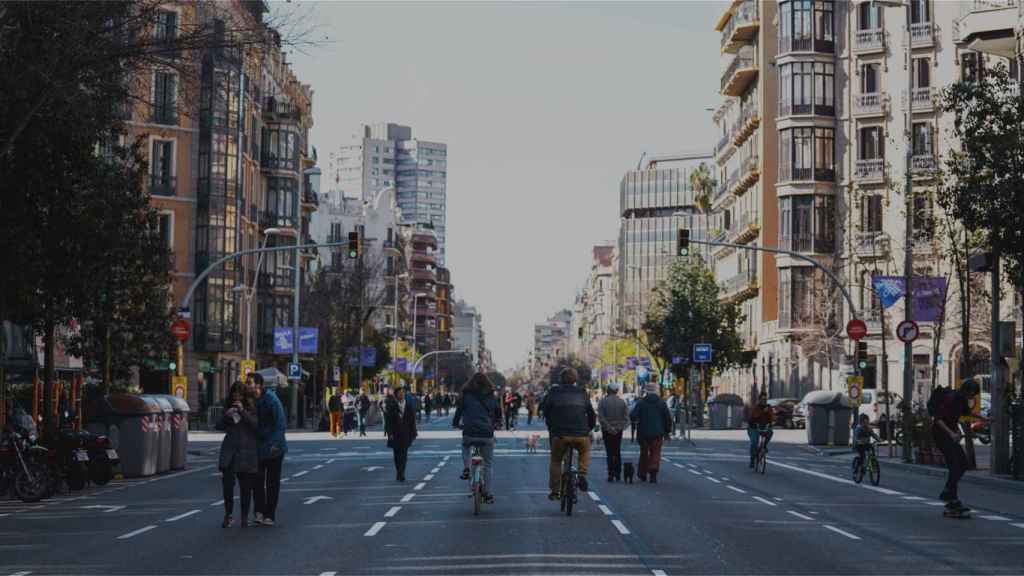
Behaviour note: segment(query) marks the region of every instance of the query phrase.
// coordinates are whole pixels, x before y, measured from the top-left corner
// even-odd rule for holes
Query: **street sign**
[[[240,367],[241,377],[244,382],[250,374],[256,372],[256,360],[242,360],[240,363]]]
[[[362,350],[362,357],[361,359],[363,367],[371,367],[375,366],[376,362],[376,349],[372,347],[364,347]]]
[[[179,310],[179,316],[184,319],[190,319],[191,315],[190,308],[186,307],[180,307]]]
[[[914,341],[920,336],[920,330],[918,324],[911,320],[904,320],[896,327],[896,335],[903,343],[909,343]]]
[[[288,371],[287,376],[289,380],[297,380],[301,379],[301,368],[300,364],[296,363],[288,363]]]
[[[847,376],[848,396],[853,404],[855,406],[859,405],[864,383],[864,379],[863,376]]]
[[[333,381],[338,383],[341,379],[341,370],[340,366],[334,366],[333,369]]]
[[[864,338],[867,334],[867,327],[865,322],[859,319],[855,318],[849,321],[846,327],[847,334],[852,340],[858,341]]]
[[[674,365],[678,365],[683,363],[684,361],[684,357],[680,356],[673,356],[672,359],[672,364]]]
[[[188,380],[186,376],[172,376],[171,394],[182,399],[187,399]]]
[[[400,372],[404,372],[408,371],[408,363],[407,359],[403,358],[399,358],[395,360],[395,371]]]
[[[693,347],[693,361],[698,364],[703,363],[708,363],[712,362],[712,348],[711,344],[695,344]]]
[[[189,339],[191,332],[191,327],[188,320],[181,318],[174,321],[171,325],[171,332],[180,342],[184,342]]]
[[[275,354],[291,354],[293,345],[293,331],[291,327],[275,327],[273,334],[273,348]],[[318,345],[318,328],[312,327],[299,327],[299,353],[304,354],[316,354]]]

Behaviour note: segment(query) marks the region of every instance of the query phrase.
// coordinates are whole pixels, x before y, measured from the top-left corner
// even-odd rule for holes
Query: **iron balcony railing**
[[[934,43],[933,24],[930,22],[911,23],[911,46],[925,46]]]
[[[880,179],[884,176],[885,158],[873,158],[871,159],[860,159],[856,161],[856,165],[854,175],[856,180],[876,180]]]
[[[876,92],[874,93],[855,94],[854,99],[853,110],[855,115],[881,115],[884,111],[885,94]]]
[[[157,196],[176,196],[176,176],[172,176],[152,175],[151,173],[149,183],[149,189],[151,194]]]
[[[726,71],[721,78],[721,90],[725,90],[733,76],[737,71],[743,68],[750,68],[754,66],[754,62],[753,51],[741,50],[733,59]]]
[[[870,30],[858,30],[855,35],[854,40],[854,50],[858,52],[866,52],[884,49],[885,45],[885,31],[882,29],[872,29]]]

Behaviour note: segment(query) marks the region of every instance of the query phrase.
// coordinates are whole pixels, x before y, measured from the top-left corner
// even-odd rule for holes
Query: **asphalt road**
[[[320,435],[292,435],[276,527],[222,528],[221,486],[215,464],[216,441],[192,441],[189,470],[168,475],[124,481],[59,496],[32,506],[13,501],[0,501],[0,576],[39,574],[458,574],[822,574],[995,574],[1024,572],[1024,492],[962,485],[962,497],[977,510],[972,520],[944,519],[936,499],[943,479],[883,468],[880,488],[850,483],[848,458],[813,456],[791,443],[776,441],[765,476],[749,471],[742,433],[695,433],[695,446],[674,441],[666,448],[658,485],[606,483],[602,447],[597,447],[590,477],[592,492],[582,495],[575,515],[567,519],[546,496],[547,453],[525,454],[525,436],[540,431],[538,426],[499,438],[495,477],[497,502],[474,518],[465,482],[459,480],[458,440],[437,420],[421,426],[422,435],[411,453],[406,483],[396,483],[390,454],[380,438],[329,440]],[[637,460],[637,447],[625,442],[626,459]]]

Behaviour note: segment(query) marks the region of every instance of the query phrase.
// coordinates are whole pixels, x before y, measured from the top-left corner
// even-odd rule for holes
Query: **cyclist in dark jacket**
[[[497,402],[494,396],[492,382],[482,373],[476,373],[463,388],[461,400],[458,404],[453,420],[452,425],[463,430],[462,449],[464,468],[461,478],[466,481],[469,477],[469,467],[473,444],[480,444],[480,452],[483,462],[484,502],[493,503],[492,485],[494,444],[494,431],[501,418]]]
[[[544,399],[542,409],[549,432],[551,451],[549,467],[549,498],[557,501],[560,497],[559,491],[562,462],[568,449],[575,448],[580,451],[579,468],[580,477],[579,488],[584,491],[589,490],[586,479],[590,458],[590,433],[596,425],[596,414],[586,391],[582,388],[576,386],[579,374],[572,368],[565,368],[560,375],[560,385],[552,387]]]

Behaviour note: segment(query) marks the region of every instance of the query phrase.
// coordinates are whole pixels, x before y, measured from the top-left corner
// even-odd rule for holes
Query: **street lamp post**
[[[418,302],[419,298],[428,296],[430,294],[421,292],[414,294],[413,309],[413,324],[412,339],[413,357],[415,358],[418,353],[416,336],[416,332],[418,319]],[[410,378],[414,383],[415,379],[415,371],[410,373]]]
[[[636,324],[635,356],[638,362],[641,354],[640,345],[641,321],[643,287],[641,286],[642,282],[642,268],[640,265],[630,264],[628,267],[637,271],[637,293],[638,301],[635,314]],[[635,375],[634,390],[632,391],[636,392],[639,386],[639,378]]]
[[[243,284],[234,286],[233,291],[243,293],[246,299],[247,308],[246,319],[245,354],[245,360],[251,359],[251,332],[252,326],[251,317],[253,314],[252,305],[257,288],[259,275],[260,275],[265,253],[260,251],[255,272],[251,287],[245,284],[243,279]],[[264,231],[265,238],[261,246],[261,250],[265,248],[271,236],[294,236],[294,230],[285,228],[269,228]]]
[[[399,324],[398,320],[399,306],[399,293],[398,289],[400,280],[408,277],[407,273],[396,274],[394,278],[395,283],[394,294],[394,309],[392,323],[394,332],[393,337],[393,345],[392,362],[394,367],[397,360],[399,335]],[[392,373],[393,386],[398,384],[398,375],[397,370],[393,370]]]

